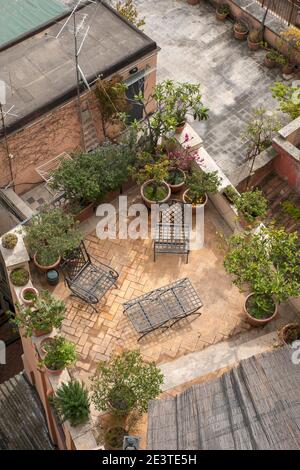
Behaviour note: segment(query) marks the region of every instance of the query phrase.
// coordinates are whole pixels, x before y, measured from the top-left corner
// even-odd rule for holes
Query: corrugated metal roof
[[[68,10],[68,8],[58,0],[0,0],[0,46],[15,39],[24,34],[32,30],[58,16]]]
[[[300,380],[299,365],[293,364],[291,357],[293,350],[285,347],[241,361],[238,366],[217,379],[195,385],[173,398],[151,401],[149,406],[148,425],[148,449],[161,450],[190,450],[194,449],[207,450],[253,450],[264,449],[292,450],[300,449]]]

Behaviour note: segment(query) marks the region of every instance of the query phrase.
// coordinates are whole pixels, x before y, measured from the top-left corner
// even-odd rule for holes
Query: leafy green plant
[[[281,229],[276,229],[270,227],[262,229],[257,233],[253,234],[245,233],[233,235],[229,240],[229,251],[226,255],[224,261],[224,265],[227,272],[234,276],[233,282],[243,291],[245,286],[250,286],[252,291],[257,295],[264,295],[275,302],[280,303],[286,300],[290,297],[295,297],[300,295],[300,261],[299,244],[297,233],[288,233]]]
[[[124,17],[130,22],[140,29],[145,25],[145,19],[140,17],[135,4],[134,0],[118,0],[114,5],[115,9]]]
[[[111,411],[117,414],[123,414],[135,409],[141,413],[147,412],[149,400],[154,399],[161,392],[160,386],[163,382],[163,375],[157,367],[154,362],[147,363],[143,360],[139,351],[128,351],[112,358],[107,362],[104,361],[100,362],[97,372],[92,378],[91,391],[92,389],[92,401],[98,411]]]
[[[16,268],[11,272],[10,277],[11,282],[16,286],[23,286],[27,284],[30,276],[28,271],[24,268]]]
[[[251,223],[255,221],[259,217],[265,217],[267,213],[268,206],[267,199],[263,195],[261,190],[255,189],[257,190],[247,191],[242,193],[234,199],[234,203],[238,211],[243,217],[247,222]]]
[[[65,303],[61,300],[56,298],[48,290],[42,290],[40,295],[32,299],[34,301],[33,305],[28,306],[24,308],[19,308],[17,313],[12,322],[18,326],[24,328],[24,332],[25,336],[32,336],[35,331],[50,331],[54,327],[59,329],[63,321],[66,308]]]
[[[143,151],[138,158],[138,162],[140,166],[138,171],[136,172],[134,176],[136,180],[140,185],[150,180],[152,180],[148,185],[144,187],[144,194],[146,198],[152,201],[160,201],[164,199],[168,194],[168,190],[164,183],[168,177],[169,163],[167,159],[163,157],[153,157],[149,154]]]
[[[12,233],[8,233],[4,235],[3,234],[1,241],[2,239],[2,246],[7,249],[13,249],[16,245],[18,241],[18,237],[16,234]]]
[[[300,219],[300,207],[298,207],[292,202],[288,200],[286,200],[281,203],[281,206],[284,213],[290,215],[293,219],[297,220]]]
[[[275,308],[275,303],[272,297],[268,296],[270,295],[259,294],[256,293],[247,299],[247,306],[246,304],[247,309],[251,314],[251,316],[259,320],[270,318],[274,314]]]
[[[285,56],[276,50],[274,49],[270,49],[266,54],[266,59],[278,65],[285,65],[287,62],[287,60]]]
[[[89,419],[90,413],[90,404],[87,390],[83,384],[77,380],[71,380],[70,382],[62,384],[56,391],[55,395],[52,397],[51,401],[62,421],[69,420],[71,426],[77,426],[84,423]]]
[[[122,77],[119,75],[115,75],[109,80],[98,79],[96,82],[95,94],[99,103],[99,109],[100,107],[102,129],[104,136],[107,137],[108,126],[114,124],[122,125],[122,120],[128,111],[130,107],[129,103],[126,97],[126,85],[122,81]]]
[[[59,257],[64,255],[78,246],[82,240],[82,236],[78,229],[73,217],[67,214],[60,208],[43,210],[32,218],[30,224],[25,227],[26,233],[26,239],[31,250],[37,254],[37,260],[40,264],[45,266],[53,264]]]
[[[75,346],[73,343],[65,339],[64,337],[56,336],[53,340],[45,345],[46,354],[44,358],[41,362],[41,364],[52,370],[62,370],[65,368],[74,364],[76,360],[77,354],[76,356]]]
[[[217,6],[217,12],[222,15],[228,15],[230,12],[230,8],[228,4],[224,3]]]
[[[289,115],[292,120],[297,119],[300,115],[300,87],[285,84],[281,82],[275,82],[271,89],[272,95],[279,103],[279,107],[280,111],[284,113]]]
[[[229,185],[225,187],[223,191],[224,194],[230,202],[234,204],[234,203],[236,199],[239,195],[237,191],[233,186]]]
[[[168,171],[167,182],[168,184],[173,185],[177,185],[182,183],[185,181],[185,177],[184,173],[177,168],[170,168]]]
[[[199,170],[195,170],[190,174],[188,175],[186,180],[188,188],[188,192],[186,196],[187,202],[188,202],[194,205],[201,204],[204,202],[205,194],[210,193],[212,194],[217,192],[221,181],[217,171],[210,172],[206,172]]]

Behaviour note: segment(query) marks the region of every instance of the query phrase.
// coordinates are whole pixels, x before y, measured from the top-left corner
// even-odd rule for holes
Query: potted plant
[[[63,320],[66,309],[65,303],[61,300],[56,298],[48,290],[44,290],[31,302],[33,303],[23,308],[19,308],[17,314],[13,320],[14,323],[18,326],[24,328],[24,336],[40,336],[51,333],[53,327],[60,328]]]
[[[254,51],[258,50],[261,46],[263,42],[263,32],[261,28],[256,28],[258,29],[252,29],[249,33],[247,38],[248,48],[253,51]]]
[[[169,167],[167,176],[166,181],[168,184],[170,188],[172,193],[178,193],[183,187],[185,183],[186,176],[184,171],[177,167]]]
[[[105,448],[108,450],[121,450],[123,447],[123,443],[124,437],[129,434],[128,433],[124,427],[119,425],[115,425],[108,428],[105,433],[104,437],[105,443]]]
[[[23,304],[27,306],[29,305],[33,305],[37,298],[39,294],[38,290],[32,286],[28,286],[23,288],[20,294],[20,297]]]
[[[284,75],[292,75],[294,68],[295,57],[298,51],[300,53],[300,32],[298,27],[293,26],[289,26],[286,30],[280,33],[281,40],[280,43],[282,49],[286,54],[286,62],[283,66],[282,71]]]
[[[90,404],[87,390],[83,383],[77,380],[71,380],[70,382],[62,384],[56,391],[53,397],[51,397],[51,402],[54,406],[58,415],[63,422],[68,420],[73,427],[86,423],[88,421],[90,414]]]
[[[267,51],[264,61],[264,65],[268,67],[269,68],[273,68],[277,66],[278,65],[284,65],[286,62],[286,58],[280,53],[274,49],[270,49],[272,50]]]
[[[42,271],[48,271],[55,268],[60,264],[61,258],[68,252],[76,248],[80,243],[82,239],[82,235],[78,230],[75,222],[73,216],[67,214],[60,208],[55,208],[42,211],[33,217],[30,224],[26,226],[26,240],[30,249],[34,254],[34,264]]]
[[[192,163],[199,159],[199,155],[197,151],[192,150],[190,145],[187,143],[191,140],[188,134],[186,134],[182,144],[178,144],[177,140],[172,139],[168,139],[165,143],[165,149],[171,168],[176,168],[180,169],[185,172],[190,171],[192,166]]]
[[[262,191],[258,189],[254,190],[248,191],[242,193],[234,199],[234,204],[238,210],[239,216],[239,220],[242,226],[244,227],[250,224],[259,222],[262,218],[266,216],[268,208],[268,204],[267,200],[263,195]]]
[[[249,30],[248,26],[247,25],[244,21],[240,20],[236,21],[233,27],[234,37],[239,40],[245,40],[248,34]]]
[[[168,177],[168,171],[169,163],[167,159],[163,157],[153,157],[149,154],[145,152],[139,155],[138,160],[140,167],[135,174],[133,172],[133,175],[137,181],[141,186],[140,192],[143,200],[147,207],[151,207],[152,204],[165,202],[170,198],[171,192],[170,188],[166,181]],[[145,162],[144,166],[142,162]]]
[[[234,205],[236,199],[239,195],[239,194],[235,188],[233,186],[229,185],[225,187],[223,191],[223,194],[230,203]]]
[[[160,386],[163,382],[163,375],[153,361],[149,363],[144,361],[139,351],[126,351],[119,355],[111,358],[108,362],[104,361],[100,362],[96,373],[92,378],[91,388],[92,394],[91,400],[94,404],[97,411],[104,412],[109,411],[116,415],[125,415],[134,409],[139,413],[143,413],[147,412],[149,400],[156,398],[160,392]]]
[[[291,323],[284,326],[278,330],[278,336],[281,341],[286,345],[291,346],[295,341],[299,341],[300,339],[300,324],[298,323]]]
[[[7,249],[12,250],[14,249],[18,241],[18,236],[14,233],[8,233],[4,235],[3,235],[1,239],[2,243],[2,246]]]
[[[65,339],[64,337],[56,336],[53,341],[45,345],[46,354],[41,363],[45,368],[48,374],[53,375],[59,375],[62,373],[63,369],[74,364],[76,360],[77,354],[76,356],[75,346],[73,343]]]
[[[194,170],[191,174],[187,176],[187,184],[188,188],[183,194],[183,202],[187,204],[192,204],[193,211],[195,211],[197,206],[201,205],[205,206],[208,200],[207,192],[212,194],[217,192],[221,181],[218,175],[218,171],[209,172],[205,172],[201,170]]]
[[[274,319],[277,314],[279,304],[291,297],[300,296],[300,257],[297,233],[286,233],[283,229],[263,228],[257,233],[245,233],[233,235],[229,240],[229,251],[224,258],[224,265],[227,272],[234,276],[233,282],[244,292],[245,286],[250,287],[251,294],[247,296],[245,303],[245,311],[248,322],[255,326],[262,326]]]
[[[216,9],[216,18],[220,21],[225,21],[225,20],[230,13],[230,8],[228,4],[224,3],[220,4],[219,4]]]
[[[10,274],[10,279],[13,285],[18,287],[25,286],[29,281],[30,276],[28,271],[24,268],[22,267],[18,267],[20,268],[15,268]]]

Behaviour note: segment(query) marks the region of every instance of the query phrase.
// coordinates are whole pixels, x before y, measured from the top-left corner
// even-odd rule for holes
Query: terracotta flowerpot
[[[177,134],[181,134],[184,130],[186,123],[185,121],[183,124],[176,127],[175,132]]]
[[[37,259],[37,253],[35,253],[34,256],[33,260],[35,265],[40,271],[45,272],[58,267],[61,261],[61,258],[60,255],[56,262],[51,265],[46,266],[38,264],[36,257]]]
[[[38,297],[39,293],[37,289],[33,287],[24,287],[21,292],[20,296],[23,304],[27,306],[33,305],[34,301],[35,300],[27,300],[25,297],[26,294],[29,293],[33,294],[36,297]]]
[[[185,184],[185,172],[182,170],[178,168],[178,171],[182,173],[183,177],[184,178],[182,182],[178,184],[170,184],[168,181],[168,184],[170,188],[172,193],[176,193],[180,192],[183,188]]]
[[[200,0],[187,0],[187,3],[190,5],[195,5],[199,4]]]
[[[265,55],[264,61],[264,65],[269,68],[274,68],[276,66],[276,62],[275,61],[270,59],[266,56]]]
[[[250,50],[254,51],[259,50],[260,46],[260,42],[253,42],[249,39],[249,35],[247,38],[247,42],[249,50]]]
[[[34,330],[33,332],[34,336],[39,337],[49,334],[52,332],[53,328],[52,327],[47,330]]]
[[[44,366],[46,371],[48,375],[56,376],[60,375],[63,371],[63,369],[61,370],[55,369],[51,369],[46,366]]]
[[[194,215],[196,212],[197,207],[205,207],[208,201],[208,196],[205,192],[205,200],[202,204],[192,205],[192,211]],[[182,196],[182,199],[185,204],[190,204],[190,203],[188,199],[188,193],[189,189],[185,190]]]
[[[248,32],[249,31],[238,31],[235,26],[233,28],[234,36],[236,39],[241,40],[245,40],[247,38]]]
[[[278,306],[276,303],[275,306],[273,315],[267,318],[263,319],[257,319],[252,316],[251,315],[248,311],[247,308],[247,300],[255,294],[253,292],[246,297],[244,305],[244,311],[246,315],[247,319],[247,320],[252,326],[256,327],[263,326],[270,322],[277,316],[278,312]]]
[[[168,193],[167,191],[167,195],[163,200],[157,201],[148,200],[144,194],[144,189],[155,180],[152,179],[147,181],[141,186],[140,191],[141,196],[145,204],[148,208],[151,208],[151,205],[154,204],[161,204],[168,201],[171,195],[171,190],[169,186],[166,182],[161,183],[166,186]]]
[[[226,19],[228,15],[228,13],[219,13],[216,9],[216,16],[217,20],[222,21],[224,22]]]
[[[294,68],[292,64],[288,63],[286,64],[282,67],[282,73],[285,75],[289,75],[293,74],[293,72]]]
[[[298,323],[290,323],[278,330],[278,336],[281,341],[286,345],[290,347],[294,341],[296,341],[300,339],[300,324]],[[295,338],[291,341],[288,340],[288,338],[291,334],[293,330],[295,334]]]
[[[50,337],[46,337],[48,338],[43,339],[40,344],[40,348],[41,356],[44,357],[47,353],[46,349],[45,348],[46,345],[49,344],[54,341],[54,338]]]

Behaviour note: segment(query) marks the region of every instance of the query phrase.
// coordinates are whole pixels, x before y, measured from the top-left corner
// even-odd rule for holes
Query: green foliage
[[[13,249],[16,245],[18,241],[18,238],[16,234],[12,233],[8,233],[2,236],[2,246],[7,249]]]
[[[126,413],[135,408],[138,412],[143,413],[147,411],[149,400],[156,398],[161,391],[160,386],[163,382],[163,375],[153,362],[148,363],[143,360],[139,351],[128,351],[112,358],[107,362],[104,361],[100,362],[97,372],[93,378],[91,387],[92,393],[92,401],[98,411],[109,411],[113,405],[113,410],[116,414],[121,413]]]
[[[284,213],[290,215],[293,219],[297,220],[300,219],[300,207],[298,207],[292,202],[288,200],[286,200],[281,203],[282,209]]]
[[[134,150],[132,141],[124,144],[111,144],[103,146],[92,153],[76,155],[72,160],[65,160],[53,174],[51,185],[53,189],[64,191],[68,200],[73,204],[84,207],[91,203],[100,202],[109,191],[113,191],[120,188],[123,182],[127,181],[129,174],[128,168],[134,156]]]
[[[73,365],[75,363],[77,355],[76,356],[75,346],[73,343],[65,339],[64,337],[57,336],[53,338],[53,340],[45,345],[46,355],[40,363],[44,365],[48,368],[54,370],[63,370],[65,367]]]
[[[108,125],[119,123],[121,124],[121,116],[129,111],[129,104],[126,95],[126,85],[122,83],[122,77],[119,75],[115,75],[109,80],[97,80],[95,93],[98,100],[101,116],[102,128],[105,137],[107,134],[107,129]]]
[[[29,272],[24,268],[16,268],[11,272],[10,277],[11,282],[16,286],[23,286],[27,284],[29,280]]]
[[[264,108],[254,108],[253,111],[253,116],[248,122],[244,131],[241,135],[243,141],[247,142],[247,158],[249,159],[254,158],[267,148],[272,145],[272,140],[275,132],[279,130],[281,126],[281,122],[278,120],[277,116],[273,114],[269,114]]]
[[[172,185],[177,185],[182,183],[186,180],[185,179],[184,173],[177,168],[172,168],[168,170],[167,182]]]
[[[228,15],[230,12],[230,8],[228,4],[224,3],[217,6],[217,12],[222,15]]]
[[[55,395],[51,400],[58,414],[63,421],[69,420],[71,426],[77,426],[84,423],[88,420],[90,413],[90,406],[88,392],[83,383],[82,383],[77,380],[71,380],[70,382],[62,384],[57,390]]]
[[[266,295],[259,294],[255,294],[248,298],[247,303],[247,310],[252,314],[250,315],[259,320],[270,318],[274,313],[275,309],[275,305],[274,301],[270,296]]]
[[[279,109],[284,113],[289,115],[292,120],[297,119],[300,115],[300,88],[291,86],[292,85],[287,85],[281,82],[275,82],[271,89],[272,95],[279,103]]]
[[[15,324],[20,327],[24,328],[25,336],[32,336],[35,330],[42,331],[50,331],[52,327],[60,328],[63,320],[66,309],[65,303],[61,300],[56,298],[48,290],[42,290],[39,296],[35,297],[33,305],[22,308],[20,308],[17,314],[12,321]]]
[[[144,18],[140,18],[134,0],[118,0],[115,4],[114,6],[118,12],[130,22],[140,29],[145,25],[145,20]]]
[[[61,208],[56,208],[54,209],[45,209],[32,218],[30,224],[25,226],[26,234],[26,239],[31,250],[37,254],[37,261],[42,265],[50,265],[56,261],[61,256],[63,256],[70,251],[77,247],[82,239],[81,233],[79,232],[72,216],[67,214]]]
[[[153,180],[150,184],[146,186],[144,190],[144,194],[149,200],[154,201],[161,201],[166,197],[167,193],[167,189],[163,183],[167,180],[169,172],[169,161],[163,156],[153,156],[146,152],[142,152],[137,156],[136,167],[132,171],[133,176],[136,181],[140,184],[142,184],[149,180]]]
[[[191,204],[199,204],[203,203],[203,199],[206,193],[212,193],[212,194],[217,192],[221,181],[217,171],[210,172],[206,172],[199,170],[195,170],[190,174],[188,175],[186,180],[188,188],[188,199]]]
[[[255,189],[257,190],[247,191],[238,195],[234,199],[234,203],[237,209],[243,216],[246,221],[250,223],[254,222],[257,217],[265,217],[267,213],[268,205],[267,199],[263,195],[261,190]]]
[[[278,65],[285,65],[287,62],[287,60],[285,56],[276,50],[275,49],[271,49],[266,53],[266,57],[268,60],[273,62]]]
[[[225,257],[224,261],[224,265],[227,271],[234,276],[234,282],[241,290],[246,285],[250,285],[252,291],[256,294],[263,294],[273,298],[276,303],[280,303],[286,300],[290,297],[295,297],[300,295],[300,258],[299,243],[297,237],[297,233],[287,233],[282,229],[275,229],[271,227],[262,229],[259,233],[252,234],[246,233],[234,235],[229,239],[229,251]]]
[[[230,185],[228,185],[228,186],[224,188],[223,192],[231,203],[234,203],[238,195],[238,193],[234,187]]]

